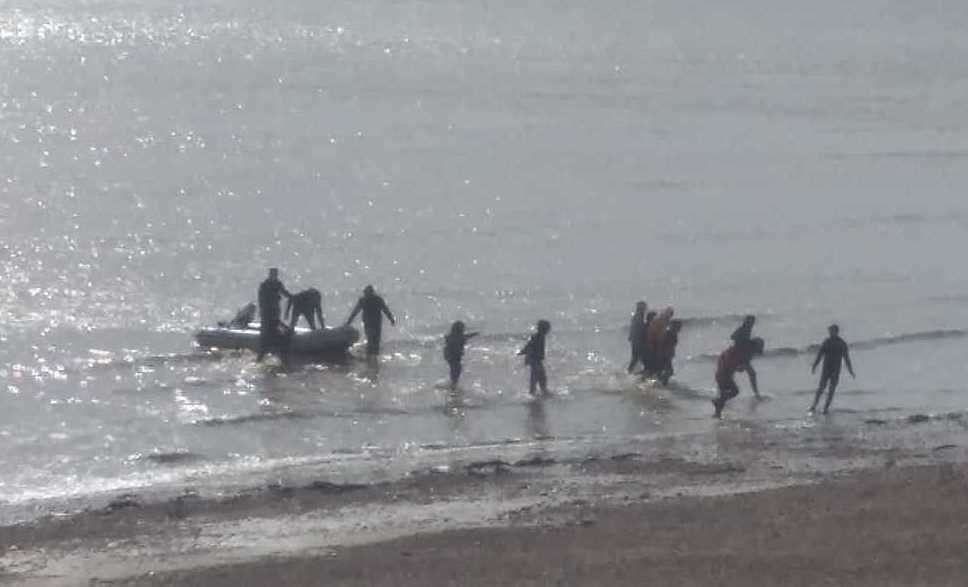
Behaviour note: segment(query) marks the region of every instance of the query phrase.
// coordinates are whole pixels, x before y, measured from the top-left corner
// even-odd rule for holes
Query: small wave
[[[926,300],[938,303],[957,304],[959,305],[968,303],[968,294],[948,294],[942,295],[929,296],[925,298]]]
[[[864,395],[875,395],[881,393],[875,390],[867,389],[853,388],[843,389],[838,388],[837,395],[861,396]],[[805,389],[798,389],[791,392],[792,395],[803,396],[813,396],[816,392],[816,388]],[[844,411],[844,409],[840,409],[837,411]]]
[[[951,411],[953,412],[930,413],[917,413],[895,419],[869,418],[863,422],[870,425],[886,425],[890,424],[913,425],[935,422],[949,421],[954,422],[965,422],[968,418],[968,412],[964,411]]]
[[[427,335],[417,336],[405,339],[392,339],[383,344],[383,348],[388,352],[412,349],[431,349],[442,348],[444,343],[444,332],[439,335]],[[520,332],[510,333],[481,333],[473,338],[468,344],[472,345],[483,342],[490,343],[524,344],[528,340],[529,332],[523,328]],[[557,330],[558,335],[567,331]]]
[[[97,371],[108,371],[118,369],[145,367],[156,367],[175,364],[195,364],[219,361],[224,357],[223,353],[218,351],[197,351],[189,353],[174,353],[150,355],[141,357],[127,355],[120,357],[88,359],[80,362],[81,368]]]
[[[745,314],[726,314],[715,316],[703,316],[682,318],[683,327],[704,327],[718,325],[724,323],[739,323],[745,318]]]
[[[280,420],[298,420],[311,419],[314,415],[293,411],[286,412],[278,412],[251,414],[232,416],[217,417],[195,420],[192,424],[208,426],[217,426],[241,424],[257,422]]]
[[[202,455],[188,451],[174,451],[170,452],[165,452],[153,453],[139,456],[138,459],[162,465],[171,465],[189,462],[194,462],[205,459]]]
[[[291,486],[280,483],[273,483],[267,486],[268,490],[274,493],[278,493],[289,496],[298,492],[310,491],[316,493],[321,493],[329,495],[335,495],[358,491],[371,487],[370,485],[357,483],[336,483],[328,481],[318,480],[305,485],[299,486]]]
[[[511,469],[512,465],[504,460],[496,459],[482,461],[476,461],[465,465],[465,470],[470,476],[483,477],[508,473]]]
[[[852,348],[867,349],[896,344],[954,338],[962,338],[968,336],[968,330],[960,329],[941,329],[928,331],[912,333],[908,333],[895,336],[878,338],[865,341],[861,341],[851,344]],[[814,351],[818,347],[814,347]]]
[[[383,344],[386,350],[403,350],[413,348],[435,348],[442,347],[446,329],[441,329],[440,334],[423,334],[404,339],[392,339]],[[725,314],[720,315],[685,317],[681,319],[685,328],[697,328],[742,322],[745,314]],[[470,344],[478,342],[522,344],[526,342],[530,333],[526,324],[521,330],[512,332],[483,332],[476,336]],[[594,333],[627,333],[629,328],[626,324],[621,325],[591,328]],[[574,335],[579,336],[587,334],[587,330],[556,328],[554,332],[558,336]]]
[[[555,459],[539,455],[535,455],[527,458],[521,459],[513,463],[513,467],[544,467],[553,465],[558,463]]]
[[[852,350],[869,350],[892,345],[968,337],[968,330],[962,329],[940,329],[920,332],[908,333],[892,336],[882,337],[852,342],[847,341]],[[819,350],[820,344],[813,344],[803,347],[792,347],[786,346],[766,349],[763,356],[767,358],[783,358],[814,354]],[[719,353],[703,353],[691,356],[686,361],[718,361]]]
[[[376,406],[370,407],[359,407],[352,410],[352,414],[369,415],[405,415],[414,413],[405,409],[386,406],[382,407]],[[421,411],[432,411],[434,410],[429,408]],[[438,407],[435,405],[434,409]]]
[[[965,412],[951,412],[935,414],[921,414],[921,413],[910,415],[904,419],[905,422],[911,424],[917,424],[935,421],[960,421],[964,419],[966,415]]]

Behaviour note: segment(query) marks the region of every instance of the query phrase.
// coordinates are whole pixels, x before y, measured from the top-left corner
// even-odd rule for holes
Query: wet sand
[[[311,556],[264,559],[237,564],[136,577],[110,584],[138,586],[183,585],[215,586],[264,585],[383,585],[406,586],[451,585],[821,585],[964,585],[968,572],[968,468],[947,464],[871,471],[810,486],[799,486],[731,496],[668,499],[657,502],[614,505],[569,504],[541,514],[538,526],[518,522],[510,527],[449,531],[330,551]]]
[[[622,453],[565,463],[541,460],[477,463],[461,472],[421,475],[393,483],[359,486],[317,482],[303,487],[279,487],[215,500],[189,496],[161,503],[140,502],[135,496],[115,500],[111,506],[0,529],[0,585],[202,585],[587,585],[963,585],[968,572],[968,470],[960,444],[925,453],[842,447],[842,469],[819,471],[804,465],[817,461],[814,450],[798,465],[796,453],[784,449],[775,459],[743,458],[744,450],[712,463]]]

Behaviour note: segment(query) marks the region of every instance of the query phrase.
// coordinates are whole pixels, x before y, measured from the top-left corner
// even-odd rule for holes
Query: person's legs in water
[[[627,370],[630,375],[635,369],[640,360],[639,355],[639,351],[636,346],[632,346],[631,353],[631,358]]]
[[[292,328],[280,323],[277,332],[276,344],[277,354],[283,366],[287,368],[289,367],[290,349],[294,332]]]
[[[727,378],[717,378],[717,384],[719,391],[719,397],[715,398],[712,402],[715,408],[715,413],[713,417],[720,418],[723,409],[727,401],[735,397],[739,394],[739,390],[734,378],[731,376]]]
[[[450,373],[451,389],[456,389],[458,382],[462,372],[462,366],[461,361],[457,360],[452,360],[448,362],[450,369]]]
[[[827,414],[831,405],[837,387],[839,382],[839,369],[827,374],[825,374],[829,380],[827,397],[823,411],[823,414]]]
[[[658,373],[658,378],[662,385],[667,385],[671,377],[674,373],[674,371],[671,359],[664,359],[661,367]]]
[[[272,334],[278,329],[278,321],[274,320],[271,316],[261,318],[260,329],[259,350],[256,361],[261,362],[265,355],[271,351],[275,342],[275,338]]]
[[[271,353],[277,355],[284,366],[288,366],[289,350],[292,331],[278,320],[272,320],[271,318],[262,324],[260,332],[260,349],[257,358],[257,362],[261,361],[265,355]]]
[[[655,358],[652,355],[647,349],[643,348],[640,352],[640,358],[643,366],[642,375],[644,379],[655,374],[657,370]]]
[[[366,326],[365,324],[364,328],[366,336],[366,351],[367,355],[377,355],[380,353],[381,335],[381,327]]]
[[[536,388],[539,386],[543,394],[547,394],[547,377],[543,362],[535,362],[531,364],[530,380],[529,391],[531,395],[535,395]]]
[[[829,375],[825,370],[822,374],[816,391],[814,400],[809,410],[809,414],[815,412],[817,406],[822,396],[824,391],[828,384]]]
[[[637,365],[641,363],[644,370],[646,367],[646,352],[644,343],[640,342],[632,345],[630,362],[628,368],[628,373],[633,373]]]

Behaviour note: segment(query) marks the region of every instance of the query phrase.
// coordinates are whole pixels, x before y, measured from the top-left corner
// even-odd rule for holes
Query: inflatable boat
[[[337,355],[346,353],[351,346],[359,340],[361,334],[352,326],[342,326],[334,328],[312,329],[297,327],[291,339],[290,348],[291,353],[306,355]],[[218,326],[199,329],[195,334],[195,339],[199,347],[228,350],[243,349],[259,351],[260,332],[258,323],[254,323],[245,328],[235,328]]]

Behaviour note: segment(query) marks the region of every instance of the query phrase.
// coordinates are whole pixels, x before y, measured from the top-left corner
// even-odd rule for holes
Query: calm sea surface
[[[0,1],[0,501],[4,507],[146,487],[260,483],[288,467],[338,462],[362,476],[469,451],[499,453],[509,446],[550,447],[710,433],[714,360],[743,312],[756,313],[769,350],[758,366],[768,401],[754,404],[746,392],[727,408],[727,419],[767,426],[813,426],[803,415],[811,400],[810,349],[836,320],[853,348],[858,379],[844,382],[832,417],[848,428],[867,419],[961,412],[968,404],[968,55],[968,5],[963,2],[699,0],[485,2],[388,0],[253,2],[245,0],[21,2]],[[344,321],[362,286],[373,282],[397,315],[378,366],[255,365],[252,355],[194,350],[192,330],[225,318],[250,299],[269,265],[278,265],[289,289],[320,288],[329,322]],[[625,325],[638,298],[686,317],[673,387],[653,390],[626,377]],[[539,317],[553,322],[547,360],[554,397],[531,403],[524,368],[515,353]],[[461,393],[451,396],[440,386],[447,374],[439,343],[456,318],[484,333],[468,347]]]

